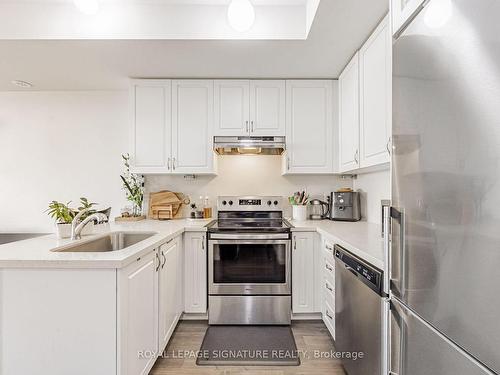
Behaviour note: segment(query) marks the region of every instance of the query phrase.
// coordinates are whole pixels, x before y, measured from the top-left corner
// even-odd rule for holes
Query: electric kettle
[[[329,210],[329,205],[325,202],[318,199],[314,199],[310,201],[311,209],[311,213],[308,217],[312,220],[320,220],[328,218]]]

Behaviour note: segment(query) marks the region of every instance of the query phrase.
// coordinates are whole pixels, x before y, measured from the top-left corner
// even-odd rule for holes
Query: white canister
[[[292,219],[298,221],[306,221],[307,219],[307,205],[293,205],[292,208]]]

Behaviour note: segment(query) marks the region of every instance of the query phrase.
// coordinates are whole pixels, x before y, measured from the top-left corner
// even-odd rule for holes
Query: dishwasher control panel
[[[338,245],[335,245],[335,256],[343,265],[346,269],[352,273],[362,281],[374,291],[380,294],[382,291],[382,271],[379,270],[367,264],[362,260],[350,253],[345,249]]]

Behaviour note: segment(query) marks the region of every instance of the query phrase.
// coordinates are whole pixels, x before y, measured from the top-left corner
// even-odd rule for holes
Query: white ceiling
[[[31,82],[34,90],[63,90],[126,89],[129,77],[153,78],[162,77],[198,78],[336,78],[350,58],[388,11],[388,0],[323,0],[320,4],[307,40],[274,40],[270,41],[246,40],[211,41],[207,40],[0,40],[0,91],[19,90],[10,83],[15,79]],[[182,1],[178,0],[152,0],[157,1]]]

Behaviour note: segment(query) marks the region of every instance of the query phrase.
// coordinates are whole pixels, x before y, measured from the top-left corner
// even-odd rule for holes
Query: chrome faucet
[[[96,220],[100,223],[108,221],[108,217],[103,213],[94,213],[90,215],[80,222],[80,218],[86,213],[87,213],[89,209],[84,209],[77,214],[72,221],[71,226],[71,240],[81,239],[81,233],[84,227],[90,222]]]

